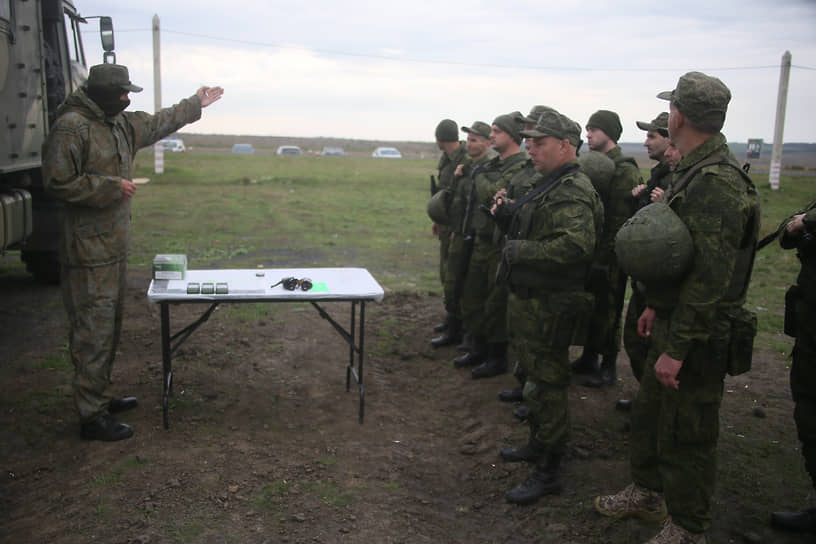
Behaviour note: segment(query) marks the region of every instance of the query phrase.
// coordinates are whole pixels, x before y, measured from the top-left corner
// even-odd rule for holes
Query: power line
[[[544,71],[589,72],[676,72],[693,70],[704,71],[739,71],[773,69],[779,69],[779,64],[769,65],[693,68],[645,67],[586,67],[555,65],[551,66],[525,66],[505,64],[483,63],[476,63],[439,59],[426,59],[381,55],[315,48],[311,48],[304,46],[236,39],[174,30],[162,28],[162,32],[166,33],[215,41],[279,49],[296,49],[331,56],[343,56],[400,62],[408,62],[420,64],[432,64],[480,68],[491,68]],[[137,32],[152,32],[152,29],[120,29],[116,33]],[[816,68],[791,64],[791,68],[807,70],[816,70]]]

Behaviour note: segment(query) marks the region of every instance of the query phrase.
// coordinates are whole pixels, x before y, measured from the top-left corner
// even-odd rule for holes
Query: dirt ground
[[[346,344],[310,305],[224,305],[182,346],[174,359],[175,379],[169,430],[163,429],[160,402],[161,369],[159,311],[146,297],[148,272],[131,271],[123,334],[114,370],[112,393],[138,396],[141,406],[120,418],[134,427],[135,437],[118,443],[81,442],[69,390],[71,371],[65,357],[66,327],[58,287],[41,287],[21,273],[0,281],[0,317],[2,398],[0,408],[0,542],[213,543],[510,543],[634,543],[647,541],[658,528],[639,521],[604,520],[591,508],[594,495],[616,491],[628,483],[628,416],[613,409],[616,399],[633,396],[637,389],[623,352],[619,357],[620,385],[602,390],[587,389],[576,383],[569,389],[574,433],[564,465],[565,492],[522,508],[505,503],[504,493],[525,479],[530,466],[501,463],[498,448],[525,442],[528,430],[511,416],[514,406],[498,402],[496,393],[514,385],[512,375],[477,381],[451,366],[454,348],[431,349],[431,326],[442,317],[442,303],[435,295],[387,292],[383,302],[367,305],[365,370],[366,408],[364,425],[357,422],[357,392],[345,392]],[[793,425],[786,364],[780,354],[757,349],[751,374],[728,380],[721,421],[720,475],[710,542],[809,543],[808,538],[775,532],[767,524],[771,510],[804,508],[815,501],[803,467]],[[192,321],[206,307],[193,305],[172,308],[174,331]],[[348,304],[326,304],[326,309],[344,324],[348,318]]]

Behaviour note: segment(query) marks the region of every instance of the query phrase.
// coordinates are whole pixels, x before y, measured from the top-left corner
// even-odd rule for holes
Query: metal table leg
[[[172,364],[171,360],[172,354],[170,344],[169,315],[169,304],[165,302],[160,303],[161,319],[162,364],[163,368],[162,393],[161,397],[163,416],[163,424],[165,429],[169,429],[168,412],[168,402],[172,384]]]

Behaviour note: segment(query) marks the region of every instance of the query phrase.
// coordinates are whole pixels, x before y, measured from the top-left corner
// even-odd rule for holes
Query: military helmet
[[[667,204],[662,202],[655,202],[642,208],[622,225],[615,238],[615,252],[621,269],[634,279],[647,285],[671,282],[681,279],[692,262],[694,250],[693,240],[685,224]]]
[[[450,191],[447,189],[440,189],[432,196],[427,205],[427,212],[429,216],[435,223],[443,225],[449,225],[450,221],[448,214],[448,210]]]
[[[597,151],[584,151],[578,156],[577,160],[582,171],[589,177],[592,184],[599,193],[606,194],[610,183],[615,171],[615,162],[605,154]]]

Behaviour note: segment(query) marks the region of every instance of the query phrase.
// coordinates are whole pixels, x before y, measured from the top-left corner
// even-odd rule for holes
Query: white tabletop
[[[298,268],[296,269],[239,269],[187,270],[183,280],[152,280],[148,289],[148,299],[152,302],[176,302],[250,300],[262,301],[381,300],[384,295],[383,289],[365,268]],[[289,277],[310,279],[313,285],[312,290],[304,291],[299,288],[293,291],[286,290],[282,284],[272,287],[282,279]],[[227,294],[213,294],[200,293],[205,283],[213,287],[226,283]],[[188,293],[188,284],[198,284],[199,293]]]

